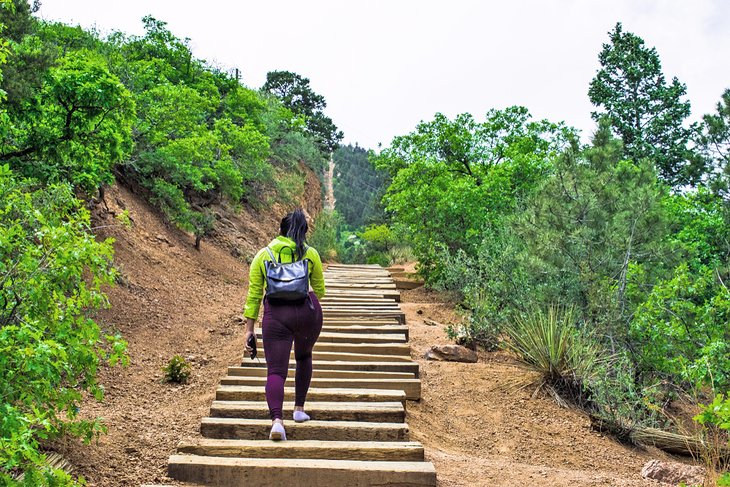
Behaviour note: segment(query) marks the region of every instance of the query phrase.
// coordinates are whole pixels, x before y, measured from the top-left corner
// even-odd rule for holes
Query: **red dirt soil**
[[[179,441],[197,437],[201,418],[206,416],[220,377],[240,359],[243,335],[240,317],[247,281],[247,264],[231,255],[231,238],[244,248],[233,252],[245,257],[274,235],[277,214],[239,217],[232,228],[245,235],[214,239],[219,245],[203,241],[200,253],[192,247],[192,237],[169,227],[140,197],[119,186],[107,193],[110,212],[98,225],[113,225],[100,230],[100,235],[115,237],[116,261],[122,273],[121,283],[109,292],[112,308],[99,313],[97,318],[108,330],[119,330],[129,342],[130,367],[102,369],[99,380],[107,387],[104,403],[86,401],[81,412],[88,417],[103,417],[110,431],[88,447],[71,440],[57,447],[92,486],[127,487],[150,483],[177,484],[165,476],[167,459]],[[423,361],[422,354],[430,345],[448,342],[442,327],[425,325],[422,319],[429,318],[445,323],[457,319],[451,306],[437,293],[418,289],[403,292],[403,305],[409,323],[413,357],[421,363],[423,400],[408,403],[408,421],[413,439],[425,444],[428,459],[435,464],[440,486],[510,486],[533,485],[566,486],[652,486],[638,474],[644,462],[664,455],[623,446],[591,430],[587,419],[544,398],[531,399],[530,391],[506,386],[520,371],[502,355],[481,353],[477,365]],[[194,367],[188,385],[163,384],[161,368],[176,353],[188,358]],[[113,216],[126,208],[133,221],[131,229],[116,225]]]

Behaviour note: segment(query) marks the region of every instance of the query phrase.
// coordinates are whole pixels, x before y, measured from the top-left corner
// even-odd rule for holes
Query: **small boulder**
[[[434,360],[447,361],[476,363],[478,359],[477,353],[475,351],[459,345],[434,345],[425,353],[424,357],[428,360]]]
[[[665,484],[676,486],[683,482],[688,485],[702,485],[705,477],[705,467],[689,465],[673,462],[668,462],[657,460],[651,460],[644,465],[641,472],[642,477],[648,479],[653,479]]]

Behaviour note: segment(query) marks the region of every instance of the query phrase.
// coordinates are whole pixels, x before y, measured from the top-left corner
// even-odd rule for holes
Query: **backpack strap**
[[[271,249],[267,246],[265,247],[271,258],[271,261],[275,264],[277,263],[276,259]],[[279,264],[281,261],[279,257],[279,259]]]

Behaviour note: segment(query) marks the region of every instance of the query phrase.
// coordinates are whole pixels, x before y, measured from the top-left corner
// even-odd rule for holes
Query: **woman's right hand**
[[[245,326],[244,343],[244,347],[246,352],[248,353],[252,352],[252,348],[248,345],[249,339],[254,334],[254,330],[255,320],[247,317]],[[255,335],[254,338],[255,341]]]
[[[249,340],[252,335],[254,335],[254,331],[246,331],[244,337],[244,348],[247,353],[251,353],[253,349],[249,345]],[[255,341],[255,336],[254,339]]]

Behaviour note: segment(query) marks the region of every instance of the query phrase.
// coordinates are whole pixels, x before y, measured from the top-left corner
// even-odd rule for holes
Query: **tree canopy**
[[[601,109],[592,113],[594,120],[607,117],[614,132],[623,140],[625,157],[637,161],[644,158],[654,161],[663,180],[674,186],[697,182],[702,172],[701,159],[694,158],[688,147],[692,131],[684,124],[690,113],[690,103],[685,98],[687,87],[675,77],[668,83],[663,73],[660,59],[656,49],[647,47],[643,39],[633,33],[625,32],[621,23],[617,24],[609,34],[610,43],[604,44],[599,56],[600,68],[590,85],[588,93],[592,103]]]

